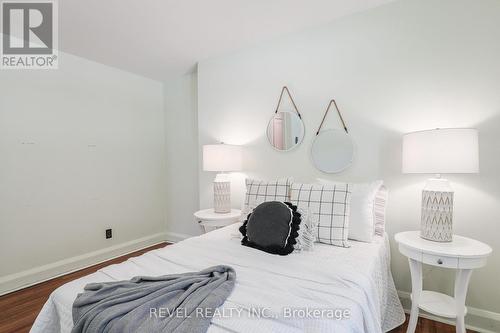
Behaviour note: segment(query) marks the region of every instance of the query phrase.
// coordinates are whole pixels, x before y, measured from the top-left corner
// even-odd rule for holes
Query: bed
[[[197,237],[193,237],[161,249],[151,251],[122,263],[108,266],[94,273],[63,285],[52,293],[39,314],[31,330],[35,333],[70,332],[72,327],[72,304],[78,293],[82,292],[85,285],[91,282],[126,280],[139,275],[153,276],[202,270],[207,267],[222,264],[233,266],[237,275],[235,288],[213,320],[208,332],[281,332],[285,333],[304,332],[386,332],[402,324],[405,318],[391,275],[389,244],[387,235],[375,237],[374,242],[368,243],[352,241],[350,249],[316,243],[313,251],[304,251],[285,256],[272,255],[240,244],[241,237],[238,231],[239,223]]]

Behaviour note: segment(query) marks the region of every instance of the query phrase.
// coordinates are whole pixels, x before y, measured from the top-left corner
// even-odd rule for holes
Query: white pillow
[[[382,185],[376,194],[374,204],[374,213],[375,235],[383,236],[385,232],[385,226],[386,218],[385,220],[386,209],[386,205],[388,196],[388,192],[386,186]]]
[[[383,197],[384,200],[383,207],[375,204],[376,200],[377,194],[383,186],[383,181],[379,180],[369,183],[362,183],[352,184],[351,191],[352,189],[350,207],[349,225],[348,238],[354,240],[366,242],[371,242],[374,234],[379,234],[381,227],[383,231],[383,225],[378,224],[377,233],[375,228],[376,224],[375,216],[378,216],[377,220],[379,221],[384,218],[381,214],[381,209],[383,209],[385,215],[385,197]],[[333,181],[317,178],[318,182],[322,184],[342,184]]]
[[[312,251],[314,248],[314,244],[316,241],[317,225],[309,212],[309,210],[305,208],[298,208],[297,211],[301,214],[301,218],[302,218],[299,231],[298,230],[299,235],[296,239],[296,243],[294,247],[296,251]]]

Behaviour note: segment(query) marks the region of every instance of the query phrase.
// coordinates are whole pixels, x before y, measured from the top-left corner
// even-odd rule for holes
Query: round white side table
[[[482,267],[486,264],[487,258],[492,252],[491,247],[481,242],[453,234],[453,242],[437,242],[426,240],[420,237],[420,231],[409,231],[396,234],[395,239],[399,246],[399,251],[408,258],[409,262],[412,281],[412,305],[407,333],[414,333],[417,324],[419,308],[430,313],[447,318],[456,318],[456,333],[466,333],[464,318],[467,311],[465,302],[469,280],[473,269]],[[454,292],[454,298],[438,292],[422,290],[422,263],[435,266],[456,269],[456,274]]]
[[[211,209],[206,209],[195,212],[194,215],[196,221],[199,225],[203,233],[207,233],[207,227],[216,229],[227,226],[240,221],[242,216],[241,210],[237,209],[231,209],[231,212],[227,213],[215,213],[212,207]]]

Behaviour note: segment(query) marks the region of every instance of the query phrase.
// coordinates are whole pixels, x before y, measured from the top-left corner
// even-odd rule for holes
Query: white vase
[[[227,213],[231,212],[230,184],[229,178],[224,174],[218,174],[215,179],[213,183],[214,195],[214,213]]]
[[[447,179],[434,178],[428,180],[426,185],[422,192],[421,221],[421,237],[428,240],[439,242],[451,242],[453,237],[453,197],[454,193]]]

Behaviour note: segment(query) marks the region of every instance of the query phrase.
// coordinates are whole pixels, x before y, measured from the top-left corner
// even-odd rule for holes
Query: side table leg
[[[459,269],[456,273],[454,293],[455,300],[456,306],[456,312],[457,316],[456,321],[456,333],[464,333],[466,332],[464,320],[465,310],[465,303],[468,286],[472,272],[472,269]]]
[[[206,229],[202,222],[202,221],[197,220],[197,222],[200,228],[201,232],[201,234],[205,234],[206,233]]]
[[[414,333],[416,328],[419,312],[419,305],[420,297],[422,289],[422,263],[416,260],[409,258],[409,262],[412,282],[412,304],[409,323],[407,329],[407,333]]]

